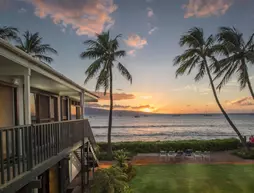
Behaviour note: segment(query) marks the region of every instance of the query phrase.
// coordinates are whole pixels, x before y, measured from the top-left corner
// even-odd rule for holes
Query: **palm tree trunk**
[[[238,136],[242,144],[246,149],[247,150],[249,150],[248,146],[245,139],[244,138],[238,130],[234,124],[231,120],[226,112],[220,103],[220,102],[217,95],[215,87],[213,81],[208,65],[206,61],[205,62],[206,68],[210,83],[212,88],[213,94],[215,98],[216,102],[224,116],[230,125],[236,133]]]
[[[110,68],[110,107],[109,116],[108,131],[108,149],[107,154],[108,152],[108,156],[111,160],[112,156],[112,153],[113,155],[112,150],[111,137],[112,123],[112,119],[113,103],[113,87],[112,72],[112,68]]]

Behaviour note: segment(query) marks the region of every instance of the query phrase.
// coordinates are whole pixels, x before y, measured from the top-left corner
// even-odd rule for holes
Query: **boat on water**
[[[134,118],[140,118],[140,115],[135,115]]]

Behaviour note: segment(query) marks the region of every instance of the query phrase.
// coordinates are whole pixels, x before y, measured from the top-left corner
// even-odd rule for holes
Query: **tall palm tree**
[[[223,114],[230,125],[236,133],[240,139],[243,145],[247,148],[246,142],[243,137],[229,117],[226,112],[223,108],[218,98],[211,73],[211,69],[217,68],[217,61],[214,55],[218,49],[214,45],[214,38],[211,34],[206,40],[202,29],[194,27],[194,28],[190,29],[186,34],[182,36],[179,43],[181,47],[186,46],[188,47],[183,54],[176,57],[174,61],[174,65],[180,65],[176,71],[176,77],[180,75],[184,75],[186,73],[189,75],[196,66],[198,68],[198,72],[195,77],[195,81],[200,81],[207,73],[212,90],[214,96],[217,104]]]
[[[18,35],[18,29],[13,27],[3,26],[5,27],[0,27],[0,38],[6,40],[16,40],[18,36],[17,33]]]
[[[253,33],[246,43],[244,40],[243,34],[233,27],[234,28],[225,27],[221,27],[217,36],[223,52],[222,52],[225,58],[219,61],[221,68],[217,72],[216,79],[222,76],[223,77],[217,88],[220,89],[230,80],[235,72],[238,76],[238,81],[240,84],[240,89],[244,89],[247,85],[250,92],[253,99],[254,99],[254,94],[250,80],[248,72],[248,65],[254,63],[254,43],[253,39],[254,35]]]
[[[87,76],[84,83],[86,83],[97,75],[97,81],[95,89],[97,92],[100,88],[104,88],[104,95],[109,88],[110,98],[110,109],[109,113],[108,132],[108,156],[112,158],[111,130],[112,126],[112,122],[113,100],[113,67],[117,66],[118,69],[122,76],[132,83],[132,77],[128,70],[126,69],[124,65],[120,63],[117,59],[125,56],[126,52],[123,50],[119,50],[119,44],[118,39],[121,35],[116,36],[113,40],[112,38],[111,40],[109,31],[105,32],[96,35],[96,40],[88,40],[83,43],[88,46],[87,50],[81,53],[81,58],[86,60],[86,58],[95,60],[88,68],[85,73]]]
[[[35,58],[40,59],[38,60],[48,63],[50,63],[54,60],[50,57],[46,55],[49,54],[57,54],[57,51],[54,49],[48,44],[42,44],[42,37],[40,37],[38,32],[36,33],[32,33],[28,31],[26,31],[23,35],[23,41],[20,37],[16,39],[18,44],[17,47],[25,52],[29,54]]]

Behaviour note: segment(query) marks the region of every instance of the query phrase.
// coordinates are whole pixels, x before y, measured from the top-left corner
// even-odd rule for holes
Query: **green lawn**
[[[137,166],[137,175],[131,182],[131,186],[135,193],[254,193],[254,165],[203,165],[188,164],[184,165],[157,165]]]

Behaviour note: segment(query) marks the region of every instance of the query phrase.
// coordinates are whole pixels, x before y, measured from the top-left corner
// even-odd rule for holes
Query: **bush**
[[[169,151],[174,150],[179,150],[192,149],[195,151],[221,151],[237,149],[240,145],[240,141],[238,139],[232,138],[230,139],[226,139],[204,140],[192,140],[172,141],[168,141],[146,142],[120,142],[112,143],[113,152],[114,151],[115,151],[123,149],[133,155],[133,154],[140,153],[155,153],[160,151],[161,150]],[[107,149],[107,143],[98,143],[99,146],[101,151],[106,151]]]
[[[114,152],[114,158],[117,162],[117,166],[121,168],[124,168],[126,165],[127,156],[125,152],[123,151],[125,150],[118,150]]]
[[[99,154],[96,154],[97,158],[101,161],[112,161],[112,157],[111,159],[107,154],[107,152],[102,152],[104,151],[100,152]],[[131,160],[131,158],[136,154],[134,154],[131,152],[125,152],[126,157],[127,155],[127,160]],[[115,152],[113,152],[113,158],[115,158]]]
[[[254,150],[249,151],[243,150],[238,150],[234,152],[233,153],[233,154],[244,159],[254,159]]]
[[[129,162],[125,167],[123,170],[123,171],[127,176],[127,181],[131,181],[136,175],[136,169],[132,166],[133,165]]]
[[[129,193],[132,191],[131,190],[127,182],[127,175],[123,172],[121,168],[117,167],[109,167],[111,168],[103,169],[99,169],[95,172],[94,179],[91,186],[91,192],[94,193],[103,193],[107,192],[122,193]]]

